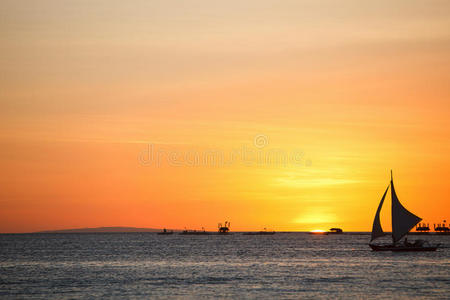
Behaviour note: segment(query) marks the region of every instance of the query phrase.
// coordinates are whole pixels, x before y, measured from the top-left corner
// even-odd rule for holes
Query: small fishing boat
[[[423,240],[417,240],[412,243],[408,242],[406,237],[402,243],[399,243],[401,239],[406,236],[411,229],[422,220],[421,218],[408,211],[400,202],[396,194],[393,181],[392,172],[391,170],[391,181],[383,195],[378,207],[373,223],[371,238],[369,245],[374,251],[435,251],[441,245],[432,245]],[[376,239],[385,236],[385,234],[381,226],[380,217],[380,213],[387,193],[390,187],[391,189],[391,200],[392,206],[391,210],[392,218],[392,244],[373,244],[372,242]]]
[[[168,229],[167,231],[165,227],[162,232],[159,232],[156,234],[161,235],[169,235],[173,234],[173,230],[168,231]]]
[[[331,228],[328,233],[331,234],[342,234],[343,232],[344,231],[340,228]]]
[[[218,233],[221,234],[228,234],[230,231],[230,223],[229,221],[225,221],[224,225],[221,224],[223,223],[219,223],[218,226]]]
[[[437,235],[450,235],[450,227],[446,225],[446,220],[444,220],[442,224],[440,223],[436,225],[435,223],[434,226],[434,230]]]
[[[246,232],[242,234],[245,235],[273,235],[277,232],[273,231],[267,231],[267,230],[265,227],[264,230],[256,232]]]
[[[416,231],[410,234],[419,235],[426,235],[430,234],[430,228],[428,223],[420,223],[418,224],[417,224],[415,229]]]
[[[182,235],[208,235],[211,233],[207,232],[203,227],[201,231],[193,230],[188,230],[186,229],[179,233]]]

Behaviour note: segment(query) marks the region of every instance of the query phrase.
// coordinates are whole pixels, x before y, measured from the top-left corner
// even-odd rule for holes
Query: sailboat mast
[[[393,188],[393,173],[391,168],[391,179],[390,183],[391,189],[391,194],[392,194]],[[392,242],[393,240],[392,244],[395,245],[395,240],[393,226],[392,227],[391,234],[392,238]],[[392,200],[392,195],[391,196],[391,202]],[[392,217],[391,220],[392,222]]]
[[[393,224],[392,227],[391,233],[392,239],[392,245],[395,245],[394,229],[394,228]],[[391,202],[392,200],[392,193],[393,193],[392,191],[394,187],[394,180],[392,178],[392,169],[391,171]],[[391,223],[393,219],[394,218],[391,218]]]

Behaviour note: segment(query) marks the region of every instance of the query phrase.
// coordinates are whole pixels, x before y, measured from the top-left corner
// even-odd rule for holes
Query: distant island
[[[130,232],[161,232],[162,230],[163,229],[147,228],[125,227],[98,227],[94,228],[84,228],[70,229],[54,230],[50,230],[34,232],[32,233],[116,233],[125,232],[123,233]]]

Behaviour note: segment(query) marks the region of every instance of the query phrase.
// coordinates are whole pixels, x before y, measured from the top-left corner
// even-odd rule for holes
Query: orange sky
[[[450,165],[450,5],[448,1],[378,1],[370,4],[357,1],[238,1],[82,1],[64,2],[56,1],[23,2],[5,1],[0,2],[0,166],[0,232],[24,232],[81,227],[120,226],[215,229],[218,222],[231,221],[232,230],[305,230],[341,227],[345,230],[370,230],[377,205],[389,181],[389,169],[393,169],[398,197],[406,207],[430,223],[450,219],[449,191]],[[160,163],[145,160],[150,144]],[[389,208],[387,204],[382,223],[389,230]],[[286,164],[275,164],[273,158],[277,155],[288,157]],[[212,156],[225,162],[211,162]],[[255,145],[255,136],[263,143]]]

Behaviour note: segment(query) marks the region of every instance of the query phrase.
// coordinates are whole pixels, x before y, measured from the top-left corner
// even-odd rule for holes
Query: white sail
[[[378,207],[373,223],[371,239],[370,243],[371,242],[375,239],[381,237],[385,235],[382,228],[380,220],[380,214],[385,198],[389,188],[389,184],[386,190],[383,195]]]
[[[422,219],[413,214],[406,209],[402,205],[399,201],[395,192],[394,185],[391,177],[391,186],[392,208],[392,235],[394,244],[400,240],[404,236],[418,223],[422,220]]]

